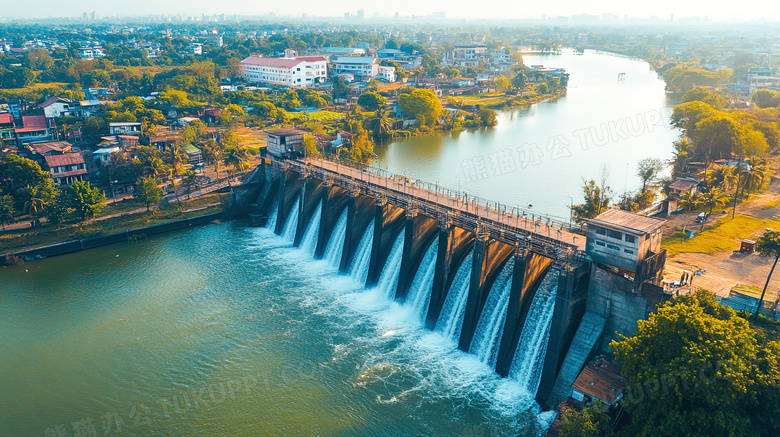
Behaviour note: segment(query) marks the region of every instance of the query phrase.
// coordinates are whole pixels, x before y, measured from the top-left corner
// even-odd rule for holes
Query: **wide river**
[[[524,64],[564,67],[571,76],[566,96],[526,108],[501,112],[496,129],[416,137],[376,147],[379,167],[413,178],[461,190],[486,199],[525,208],[533,204],[532,211],[568,219],[570,202],[582,202],[582,178],[599,180],[603,166],[607,169],[612,190],[617,195],[638,190],[642,184],[636,175],[636,161],[648,157],[671,159],[672,145],[678,134],[668,123],[672,103],[667,101],[663,80],[644,62],[615,55],[588,51],[583,56],[566,49],[561,55],[524,56]]]
[[[417,313],[390,300],[376,289],[367,290],[350,276],[340,275],[328,261],[313,261],[308,253],[267,230],[247,227],[241,222],[228,222],[0,269],[0,436],[331,436],[477,436],[534,435],[551,414],[541,413],[528,392],[513,379],[501,379],[474,356],[460,352],[449,338],[423,329]],[[498,128],[492,131],[413,139],[391,145],[382,155],[386,167],[409,175],[463,189],[504,202],[533,203],[536,210],[566,215],[567,193],[579,194],[580,177],[596,177],[601,163],[608,163],[615,184],[625,178],[625,163],[647,156],[667,156],[673,135],[653,113],[665,107],[663,85],[643,62],[589,52],[585,56],[526,57],[526,63],[566,67],[572,76],[568,97],[525,110],[502,114]],[[575,131],[637,115],[649,121],[643,132],[584,150],[575,142]],[[493,169],[490,153],[536,142],[544,153],[539,163],[509,170],[509,160]],[[545,147],[551,134],[569,138],[571,156],[554,159]],[[472,171],[469,166],[482,155],[488,175]],[[628,173],[628,186],[636,185],[632,168]],[[625,81],[617,82],[618,72],[626,72]]]

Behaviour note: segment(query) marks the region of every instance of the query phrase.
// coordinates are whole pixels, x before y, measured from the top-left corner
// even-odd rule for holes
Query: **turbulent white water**
[[[405,234],[402,230],[397,237],[389,254],[382,272],[379,279],[377,286],[381,294],[391,300],[395,298],[398,280],[400,273]]]
[[[470,348],[470,352],[474,354],[484,363],[491,367],[495,367],[499,347],[503,332],[512,283],[512,274],[514,266],[514,260],[510,259],[499,274],[492,286],[478,322]]]
[[[527,316],[515,353],[510,371],[510,377],[518,381],[530,393],[535,393],[539,384],[544,356],[546,352],[547,344],[557,290],[557,273],[551,269],[540,285],[534,298]]]
[[[428,310],[432,288],[439,240],[437,236],[427,250],[415,275],[407,296],[405,305],[411,308],[414,314],[418,315],[420,321],[424,321]]]
[[[285,224],[281,235],[286,241],[293,242],[295,238],[300,202],[296,201],[291,210],[288,218]]]
[[[324,254],[323,259],[327,261],[331,265],[338,267],[340,263],[343,251],[344,243],[344,238],[346,234],[347,208],[344,209],[332,232],[329,238]]]
[[[316,248],[321,218],[322,201],[320,201],[311,218],[302,238],[300,248],[307,254],[314,256]]]
[[[435,330],[440,332],[446,337],[458,343],[462,326],[468,295],[472,266],[473,248],[462,262],[451,285],[436,325]]]
[[[277,222],[278,207],[278,203],[277,202],[273,202],[273,206],[271,211],[268,214],[268,220],[266,226],[269,229],[274,230]]]
[[[349,270],[349,274],[359,282],[365,284],[367,278],[370,260],[370,256],[373,243],[374,225],[373,219],[366,229],[361,239]]]

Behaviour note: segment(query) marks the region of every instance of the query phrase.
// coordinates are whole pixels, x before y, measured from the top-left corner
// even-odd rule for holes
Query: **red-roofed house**
[[[45,165],[51,174],[54,182],[60,185],[68,185],[78,181],[82,181],[87,173],[85,162],[80,153],[73,152],[59,155],[53,155],[45,156]]]
[[[46,117],[51,118],[61,117],[68,114],[71,109],[70,102],[69,100],[57,97],[52,97],[41,104],[37,106],[43,109]]]
[[[23,146],[29,143],[47,141],[52,140],[51,131],[48,124],[46,116],[42,115],[38,115],[34,116],[22,116],[22,127],[16,127],[15,132],[19,146]]]
[[[255,56],[251,56],[240,62],[243,79],[252,82],[258,82],[300,87],[309,87],[325,81],[327,77],[327,62],[325,58],[320,56],[273,58],[267,58]]]
[[[14,131],[15,125],[13,114],[7,112],[5,113],[0,113],[0,141],[4,142],[15,142],[15,135]]]

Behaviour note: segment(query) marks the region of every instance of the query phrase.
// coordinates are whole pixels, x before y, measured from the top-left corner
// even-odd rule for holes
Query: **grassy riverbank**
[[[185,218],[191,218],[221,211],[228,194],[213,193],[180,203],[173,202],[151,211],[139,211],[140,205],[129,202],[121,207],[126,210],[123,214],[114,216],[107,216],[83,222],[73,222],[56,225],[45,224],[40,227],[9,230],[0,234],[0,253],[14,253],[34,248],[75,240],[117,233],[152,225],[166,223]]]

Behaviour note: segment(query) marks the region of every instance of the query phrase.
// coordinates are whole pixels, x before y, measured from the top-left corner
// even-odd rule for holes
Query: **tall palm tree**
[[[245,170],[248,166],[249,157],[247,150],[237,146],[225,147],[223,163],[227,166],[232,166],[232,174]]]
[[[166,166],[162,159],[158,156],[151,156],[144,160],[141,160],[142,174],[145,176],[152,177],[156,179],[167,172]]]
[[[38,215],[43,209],[46,204],[44,194],[39,186],[28,186],[22,189],[27,199],[23,205],[23,212],[30,215],[32,217],[37,217]]]
[[[188,170],[185,175],[183,182],[186,187],[188,201],[190,199],[190,195],[192,187],[196,185],[197,181],[197,177],[194,171]]]
[[[700,195],[691,191],[687,191],[687,192],[683,194],[678,202],[678,207],[686,211],[692,210],[696,208],[700,205]]]
[[[224,149],[220,144],[212,139],[204,144],[202,150],[204,158],[207,162],[214,164],[215,173],[217,174],[217,180],[219,177],[219,166],[223,158],[223,153]]]
[[[164,155],[164,160],[167,165],[173,169],[174,173],[177,173],[179,169],[187,159],[187,156],[183,149],[182,145],[178,143],[174,143],[167,146]]]
[[[763,305],[766,290],[768,286],[773,273],[780,257],[780,232],[774,231],[769,231],[757,239],[756,249],[759,254],[763,256],[774,256],[774,262],[769,273],[760,297],[756,310],[754,314],[755,320],[758,320],[759,313]]]
[[[763,184],[766,177],[767,167],[765,162],[762,158],[754,157],[746,158],[747,166],[740,166],[742,183],[742,188],[743,194],[745,189],[747,189],[749,193],[759,189]]]
[[[376,116],[372,122],[372,128],[374,140],[378,142],[381,142],[388,139],[392,136],[392,127],[388,119],[384,113],[382,109],[376,111]]]
[[[715,164],[708,174],[707,185],[713,187],[721,187],[725,190],[729,190],[728,189],[736,178],[735,169],[726,165],[719,165]]]
[[[714,187],[709,190],[701,194],[699,198],[699,205],[709,209],[708,214],[712,213],[713,209],[724,206],[728,201],[730,196],[727,193],[720,189]]]

